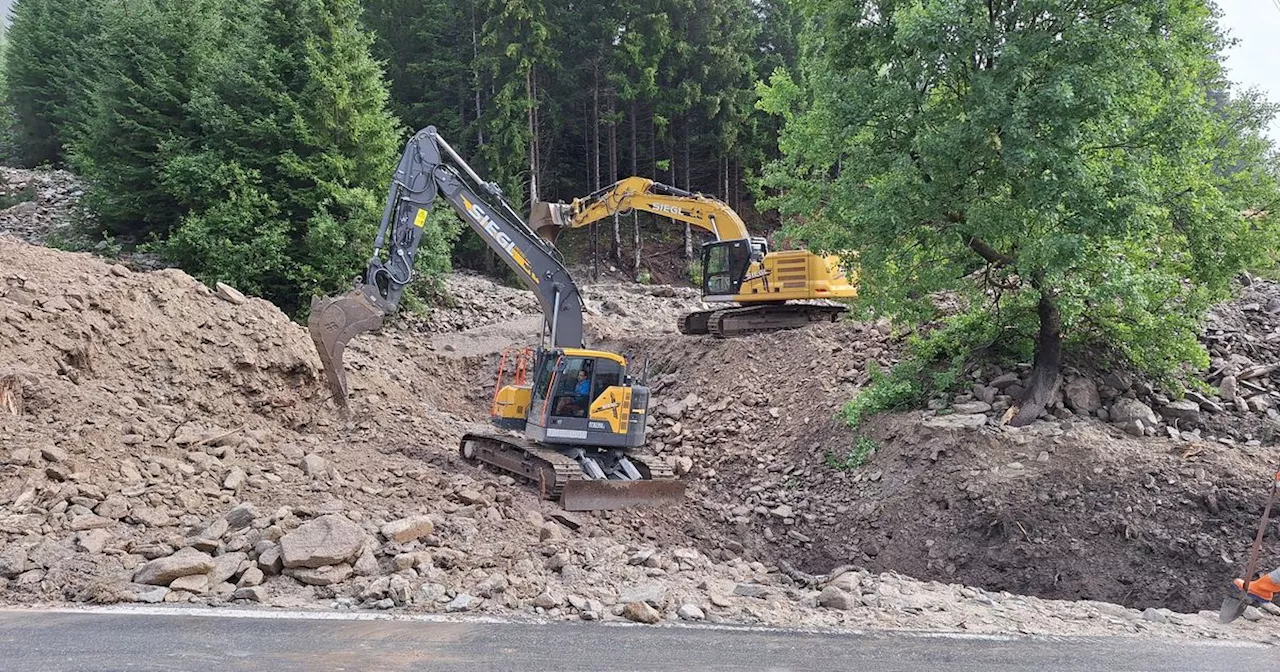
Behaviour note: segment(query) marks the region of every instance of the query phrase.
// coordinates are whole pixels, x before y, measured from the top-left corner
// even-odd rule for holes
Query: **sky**
[[[1217,0],[1223,15],[1219,23],[1239,43],[1226,52],[1225,64],[1229,73],[1229,77],[1244,89],[1255,88],[1264,91],[1271,102],[1280,104],[1280,0]],[[1269,134],[1272,140],[1280,143],[1280,118],[1272,122]]]

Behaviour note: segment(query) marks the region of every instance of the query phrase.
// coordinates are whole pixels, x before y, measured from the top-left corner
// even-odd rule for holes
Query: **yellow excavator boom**
[[[737,303],[741,306],[691,313],[682,317],[679,327],[683,333],[725,336],[798,327],[814,322],[835,320],[845,310],[845,306],[787,302],[856,298],[857,288],[843,269],[839,255],[819,255],[807,250],[770,251],[767,239],[752,237],[740,216],[721,200],[638,177],[629,177],[570,203],[534,203],[528,225],[542,238],[553,244],[563,230],[585,227],[614,215],[638,211],[648,212],[695,226],[712,234],[716,240],[702,245],[702,299],[710,303]]]

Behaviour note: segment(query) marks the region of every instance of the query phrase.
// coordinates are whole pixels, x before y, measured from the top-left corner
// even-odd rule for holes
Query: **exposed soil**
[[[932,412],[883,416],[864,429],[879,447],[861,467],[841,465],[857,439],[837,412],[868,380],[868,362],[891,366],[898,348],[886,326],[848,322],[731,340],[681,336],[673,329],[677,314],[700,307],[694,290],[608,283],[584,288],[591,341],[649,361],[653,450],[688,467],[689,503],[679,508],[566,516],[526,486],[461,461],[457,439],[486,422],[496,359],[504,346],[536,340],[539,322],[532,296],[469,274],[448,278],[451,301],[426,317],[404,316],[352,343],[347,356],[356,414],[343,422],[329,402],[306,331],[263,300],[229,301],[177,270],[137,273],[90,256],[35,247],[0,234],[0,532],[0,600],[13,603],[151,601],[474,612],[550,618],[620,619],[628,603],[647,602],[661,619],[698,618],[724,622],[1051,633],[1137,633],[1275,641],[1274,620],[1217,625],[1213,613],[1231,576],[1240,571],[1279,451],[1273,444],[1136,438],[1095,418],[1046,419],[1027,428],[946,429],[943,416]],[[282,538],[334,516],[357,524],[356,554],[281,569]],[[216,566],[156,584],[145,569],[200,553]],[[401,537],[398,524],[427,516],[431,530]],[[1270,541],[1265,562],[1274,562],[1280,547]]]

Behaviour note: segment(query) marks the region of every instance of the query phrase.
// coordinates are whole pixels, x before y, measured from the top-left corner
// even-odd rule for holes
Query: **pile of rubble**
[[[1211,356],[1211,365],[1202,378],[1217,389],[1183,391],[1180,398],[1156,388],[1140,377],[1121,370],[1100,372],[1068,369],[1056,400],[1046,409],[1043,419],[1067,421],[1095,418],[1133,436],[1158,436],[1194,443],[1215,442],[1230,446],[1239,443],[1255,446],[1273,442],[1280,427],[1280,414],[1275,407],[1280,394],[1280,285],[1266,280],[1251,280],[1238,299],[1215,307],[1209,314],[1202,338]],[[1030,376],[1030,365],[1025,365],[1010,373],[993,366],[973,373],[975,381],[970,392],[931,402],[928,424],[942,429],[1004,424],[1006,413],[1021,393]]]
[[[0,201],[9,207],[0,206],[0,230],[35,244],[43,244],[53,232],[68,229],[72,223],[76,206],[84,192],[82,187],[74,175],[65,171],[40,171],[19,169],[0,166]]]

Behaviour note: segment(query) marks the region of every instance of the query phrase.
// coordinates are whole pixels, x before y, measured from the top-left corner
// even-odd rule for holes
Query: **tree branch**
[[[996,266],[1010,266],[1016,264],[1015,258],[998,251],[982,240],[970,235],[966,237],[965,244],[972,250],[987,261],[987,262]]]

